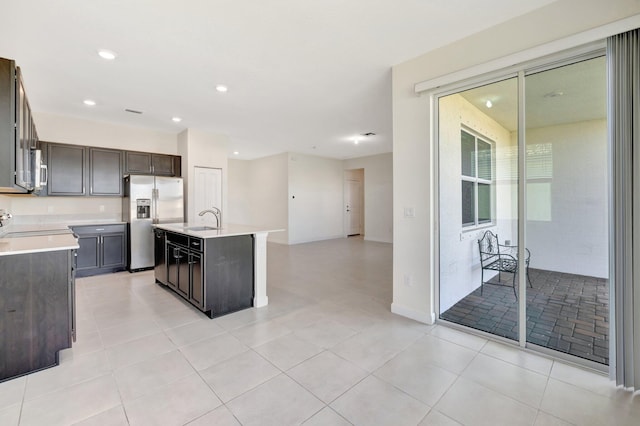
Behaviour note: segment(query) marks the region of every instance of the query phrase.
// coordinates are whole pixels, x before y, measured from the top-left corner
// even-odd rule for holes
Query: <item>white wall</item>
[[[553,175],[549,183],[549,198],[545,200],[538,200],[549,214],[548,219],[541,214],[540,220],[527,220],[527,247],[531,252],[531,267],[549,270],[604,278],[608,277],[608,223],[607,124],[605,119],[534,129],[527,129],[527,145],[538,143],[550,143],[552,148],[553,168]]]
[[[294,244],[343,237],[343,215],[342,211],[343,197],[343,165],[341,160],[301,154],[291,153],[289,157],[289,243]]]
[[[227,159],[228,137],[224,135],[214,134],[192,129],[186,129],[178,135],[178,154],[182,156],[182,175],[184,179],[185,191],[185,220],[191,222],[195,222],[195,218],[198,212],[195,211],[194,203],[189,201],[194,199],[194,167],[204,167],[218,168],[222,169],[222,205],[223,221],[227,223],[228,189],[227,185],[228,179],[228,166]]]
[[[414,89],[415,84],[479,65],[557,40],[627,17],[640,14],[640,2],[633,0],[616,0],[604,2],[597,0],[559,0],[535,11],[518,17],[394,67],[392,71],[393,99],[394,185],[394,289],[392,311],[422,321],[431,322],[435,319],[433,251],[435,238],[433,234],[433,183],[431,123],[431,105],[429,96],[416,96]],[[414,207],[416,218],[404,218],[402,213],[405,206]],[[565,41],[564,46],[589,42],[583,36]],[[551,47],[538,49],[539,56],[555,52]],[[413,280],[408,286],[402,281],[405,274],[412,276]]]
[[[177,154],[177,141],[175,133],[157,131],[138,127],[118,125],[114,124],[46,113],[34,112],[34,118],[37,128],[39,138],[44,141],[81,145],[105,147],[126,150],[162,153],[173,155]]]
[[[472,105],[458,93],[440,99],[439,118],[440,145],[439,149],[440,173],[440,198],[439,202],[440,214],[440,308],[442,313],[454,304],[480,286],[481,276],[479,253],[477,241],[485,231],[490,230],[498,235],[502,243],[506,239],[516,240],[511,233],[513,220],[511,216],[512,208],[511,192],[514,182],[496,182],[496,225],[488,228],[471,230],[462,228],[461,187],[461,131],[462,125],[489,139],[494,145],[496,159],[505,158],[504,152],[511,146],[511,136],[509,131]],[[500,170],[511,165],[502,161],[495,161],[495,174],[497,178],[511,175],[510,171]],[[485,280],[491,277],[487,274]]]
[[[390,243],[393,241],[393,153],[383,154],[344,160],[343,164],[344,170],[355,169],[364,169],[364,222],[365,226],[364,233],[366,240]]]
[[[253,160],[229,160],[229,222],[264,227],[271,229],[282,229],[285,231],[270,233],[267,241],[284,244],[288,244],[289,235],[288,212],[288,153],[275,155]]]
[[[232,223],[249,225],[253,223],[252,216],[253,209],[251,203],[252,198],[251,194],[252,188],[252,161],[228,159],[228,196],[227,217],[226,221]]]

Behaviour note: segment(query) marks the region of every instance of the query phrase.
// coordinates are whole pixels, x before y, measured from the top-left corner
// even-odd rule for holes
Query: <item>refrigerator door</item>
[[[130,231],[129,235],[130,243],[129,251],[130,255],[130,264],[129,269],[132,270],[153,267],[154,263],[154,238],[152,226],[152,216],[147,217],[143,214],[139,214],[139,204],[145,204],[145,200],[153,200],[153,192],[154,176],[138,176],[130,175],[129,180],[128,196],[129,202],[129,211],[128,215],[130,223]]]
[[[183,192],[183,182],[182,178],[172,177],[155,177],[155,209],[152,209],[154,217],[154,223],[169,223],[184,222]]]

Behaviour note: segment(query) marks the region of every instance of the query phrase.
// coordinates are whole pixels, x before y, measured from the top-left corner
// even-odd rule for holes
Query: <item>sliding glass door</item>
[[[609,185],[606,108],[606,65],[604,56],[529,74],[525,77],[526,145],[526,246],[531,255],[528,273],[533,285],[527,289],[527,342],[603,364],[608,364],[609,324],[609,246],[608,191]]]
[[[517,127],[518,123],[517,104],[517,79],[514,77],[440,97],[438,110],[439,124],[439,200],[440,222],[439,244],[440,262],[440,318],[513,340],[518,340],[518,305],[514,295],[513,274],[503,273],[495,268],[500,263],[498,254],[499,244],[517,244],[517,175]],[[493,269],[485,268],[493,263]],[[517,265],[511,262],[512,269]]]
[[[522,69],[505,78],[439,95],[437,112],[439,318],[517,342],[522,346],[539,347],[564,353],[602,364],[608,364],[608,269],[609,219],[607,215],[609,178],[607,150],[605,58],[592,57],[533,70]]]

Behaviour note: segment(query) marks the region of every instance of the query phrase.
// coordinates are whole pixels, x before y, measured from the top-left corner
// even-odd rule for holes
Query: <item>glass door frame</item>
[[[442,323],[513,345],[517,344],[520,348],[528,349],[560,359],[583,365],[596,370],[607,372],[614,367],[613,360],[608,366],[528,342],[526,334],[526,316],[527,274],[518,274],[518,341],[513,340],[442,319],[440,319],[440,288],[441,282],[440,253],[441,249],[440,244],[440,140],[439,135],[440,127],[439,100],[443,97],[481,86],[517,77],[518,97],[518,123],[517,136],[518,168],[517,191],[518,200],[517,233],[518,241],[526,242],[526,225],[527,221],[526,210],[526,121],[525,94],[526,76],[606,55],[606,42],[602,40],[597,42],[553,54],[468,79],[438,87],[428,93],[431,110],[431,141],[433,196],[432,200],[433,210],[433,237],[434,303],[436,323]],[[525,244],[518,244],[518,270],[522,271],[526,270],[525,259]],[[615,323],[610,321],[609,335],[611,348],[614,344]],[[609,301],[614,299],[613,277],[609,277]],[[611,198],[608,199],[608,209],[611,210]],[[611,157],[606,164],[611,168]],[[615,354],[611,353],[610,360],[615,359]],[[614,262],[611,255],[608,263]],[[611,306],[610,319],[613,310]]]

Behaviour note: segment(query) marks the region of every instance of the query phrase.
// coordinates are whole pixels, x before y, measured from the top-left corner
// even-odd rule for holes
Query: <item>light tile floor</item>
[[[60,366],[0,384],[0,425],[285,425],[294,424],[317,425],[640,425],[640,398],[615,386],[604,376],[450,328],[421,324],[390,313],[392,246],[350,238],[292,246],[268,245],[269,307],[247,310],[210,320],[164,288],[155,284],[152,273],[120,273],[77,280],[78,310],[78,340],[72,349],[61,352]]]

